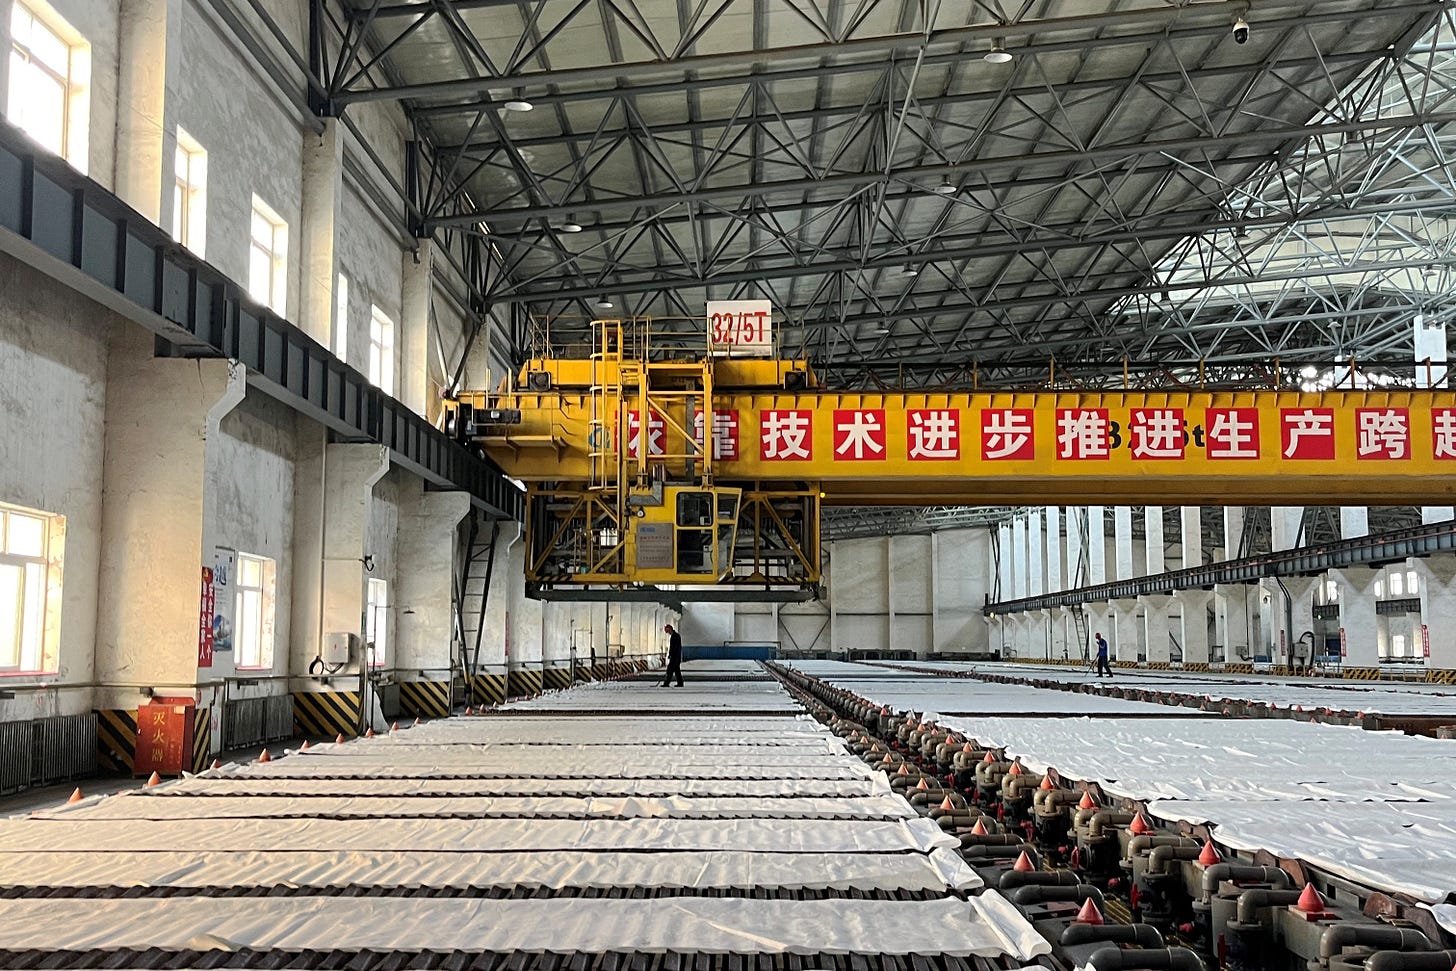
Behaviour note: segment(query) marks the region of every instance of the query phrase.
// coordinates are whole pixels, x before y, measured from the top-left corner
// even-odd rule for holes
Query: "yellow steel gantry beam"
[[[1456,492],[1456,392],[1442,390],[1137,392],[836,393],[810,388],[799,392],[751,390],[713,394],[713,478],[721,483],[818,483],[827,504],[966,504],[1178,502],[1188,504],[1410,504],[1451,502]],[[526,481],[589,482],[591,449],[588,393],[568,386],[554,391],[461,396],[478,407],[520,408],[520,424],[494,427],[478,439],[508,474]],[[648,423],[648,455],[691,451],[678,428],[692,427],[688,415],[654,416]],[[638,395],[628,391],[614,404],[619,440],[629,455],[642,440]]]

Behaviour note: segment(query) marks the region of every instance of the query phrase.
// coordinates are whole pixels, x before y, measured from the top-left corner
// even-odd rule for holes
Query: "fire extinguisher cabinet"
[[[191,754],[193,745],[195,702],[192,698],[156,698],[139,706],[137,716],[137,733],[134,774],[148,776],[154,771],[163,776],[176,776],[191,768]]]

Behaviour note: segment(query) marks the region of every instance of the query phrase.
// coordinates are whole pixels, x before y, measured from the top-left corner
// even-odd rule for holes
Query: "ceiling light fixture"
[[[595,302],[595,307],[600,310],[608,310],[613,309],[614,305],[612,301],[607,296],[603,296]]]
[[[583,228],[580,224],[572,221],[564,222],[560,227],[560,230],[565,233],[578,233],[582,232]]]
[[[984,60],[989,63],[998,64],[1010,63],[1014,57],[1004,48],[1004,38],[995,38],[991,48],[984,56]]]
[[[954,195],[958,190],[956,185],[946,179],[934,188],[934,192],[943,195]]]
[[[918,275],[919,270],[915,265],[907,264],[901,268],[900,275],[904,277],[914,277]]]
[[[505,101],[503,107],[505,110],[515,112],[528,112],[534,109],[534,105],[530,101],[518,98]]]

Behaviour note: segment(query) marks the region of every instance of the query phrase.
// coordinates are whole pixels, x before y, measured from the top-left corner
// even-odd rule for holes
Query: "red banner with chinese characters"
[[[212,568],[202,567],[202,579],[198,653],[198,668],[210,668],[213,664],[214,628],[215,600],[216,594]]]

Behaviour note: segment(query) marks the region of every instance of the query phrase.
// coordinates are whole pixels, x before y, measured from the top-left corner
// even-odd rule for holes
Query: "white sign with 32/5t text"
[[[707,301],[707,321],[710,351],[716,355],[772,357],[773,352],[772,305],[770,300]]]

